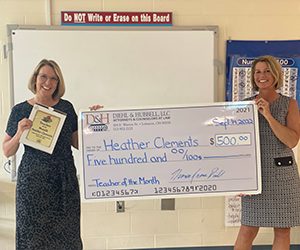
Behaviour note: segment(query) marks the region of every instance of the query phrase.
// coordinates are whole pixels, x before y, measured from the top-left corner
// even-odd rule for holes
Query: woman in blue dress
[[[32,126],[32,121],[28,119],[34,104],[38,103],[66,113],[67,115],[52,155],[29,146],[24,145],[25,151],[22,157],[20,165],[18,169],[16,193],[16,249],[20,250],[24,249],[49,250],[73,249],[72,250],[82,249],[82,243],[80,233],[80,197],[77,177],[71,147],[78,148],[77,116],[72,104],[68,101],[60,98],[64,95],[65,89],[65,85],[62,73],[57,63],[52,60],[43,59],[37,66],[34,71],[29,80],[28,87],[34,94],[33,98],[20,103],[14,106],[11,112],[8,122],[5,137],[3,144],[3,151],[6,157],[14,155],[18,150],[20,138],[23,132]],[[98,105],[90,108],[92,111],[102,107]]]

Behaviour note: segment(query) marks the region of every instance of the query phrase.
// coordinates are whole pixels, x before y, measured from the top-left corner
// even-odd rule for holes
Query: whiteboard
[[[232,194],[261,194],[260,147],[258,125],[258,113],[256,104],[249,102],[218,103],[204,104],[206,105],[134,109],[121,109],[90,111],[80,111],[80,122],[79,137],[83,165],[81,183],[82,201],[100,201],[142,198],[165,197],[169,198],[195,196],[222,196]]]
[[[40,26],[16,26],[8,25],[8,33],[9,43],[7,47],[10,63],[11,106],[24,100],[32,98],[32,94],[27,88],[27,82],[36,65],[43,58],[56,60],[62,71],[66,85],[66,94],[62,97],[71,101],[76,111],[97,104],[103,105],[107,108],[116,107],[139,107],[157,105],[188,104],[217,101],[217,88],[218,64],[217,58],[218,32],[218,26],[196,27],[85,27]],[[23,152],[21,146],[12,162],[17,166]],[[80,168],[78,153],[74,150],[76,166]],[[12,171],[12,178],[15,178],[16,172]]]

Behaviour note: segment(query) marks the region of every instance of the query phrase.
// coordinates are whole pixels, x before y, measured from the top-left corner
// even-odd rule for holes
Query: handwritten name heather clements
[[[103,159],[97,158],[96,154],[87,154],[86,157],[88,166],[112,165],[121,164],[131,164],[153,162],[166,162],[168,161],[166,152],[161,155],[148,157],[147,152],[143,152],[138,156],[131,153],[126,157],[114,157],[109,154],[107,159]],[[103,140],[103,147],[104,151],[109,152],[125,151],[138,150],[146,150],[151,148],[151,144],[150,141],[144,142],[137,142],[130,138],[126,142],[118,143],[113,140],[108,140],[110,141]],[[177,140],[170,141],[162,137],[156,137],[153,141],[153,147],[156,149],[161,149],[184,148],[190,148],[199,146],[198,139],[194,139],[190,136],[185,140]],[[197,159],[202,159],[198,157]]]

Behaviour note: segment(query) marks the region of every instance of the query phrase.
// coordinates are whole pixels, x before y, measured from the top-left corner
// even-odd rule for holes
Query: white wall
[[[143,200],[126,202],[125,213],[115,213],[114,202],[90,204],[82,204],[82,233],[85,249],[111,249],[124,248],[128,249],[139,248],[204,246],[223,245],[233,245],[238,231],[237,227],[226,228],[224,224],[224,198],[220,197],[206,198],[176,199],[176,211],[160,211],[160,200]],[[159,0],[49,0],[51,4],[51,15],[52,25],[60,25],[60,11],[136,11],[140,12],[163,11],[173,12],[174,19],[173,26],[194,26],[219,25],[219,60],[224,63],[223,74],[219,75],[219,101],[225,101],[225,68],[226,40],[279,40],[300,39],[300,0]],[[9,103],[9,83],[8,74],[9,70],[8,61],[3,58],[3,45],[7,43],[6,24],[33,25],[46,25],[45,4],[47,0],[0,0],[0,127],[2,131],[0,135],[0,141],[3,141],[6,124],[10,112]],[[9,250],[14,249],[15,220],[15,183],[10,183],[10,177],[2,167],[7,160],[1,152],[0,158],[1,167],[0,172],[0,249]],[[262,228],[254,244],[271,244],[273,240],[273,230]],[[300,244],[300,228],[293,228],[291,238],[292,244]],[[28,79],[24,79],[24,84],[27,84]]]

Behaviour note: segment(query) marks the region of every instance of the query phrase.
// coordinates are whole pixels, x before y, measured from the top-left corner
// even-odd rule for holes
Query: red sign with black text
[[[113,25],[120,26],[118,25],[137,26],[172,26],[172,12],[83,12],[65,11],[61,11],[61,25],[82,25],[80,26],[88,25],[92,25],[99,26],[104,25],[108,26]]]

